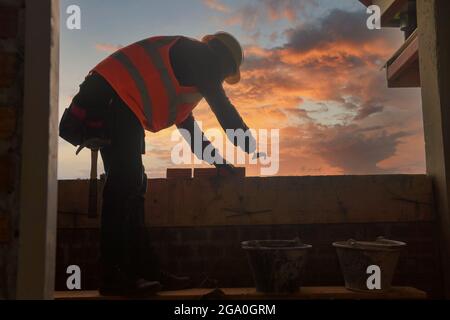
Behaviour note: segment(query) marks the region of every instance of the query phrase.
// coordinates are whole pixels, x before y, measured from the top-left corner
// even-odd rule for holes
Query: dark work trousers
[[[145,277],[149,279],[158,277],[159,267],[155,257],[149,250],[149,245],[144,220],[144,204],[147,187],[147,178],[142,161],[142,155],[145,151],[144,131],[136,116],[101,76],[95,74],[87,77],[86,81],[81,85],[78,100],[79,105],[83,107],[83,99],[88,108],[94,108],[97,112],[92,112],[98,118],[104,118],[106,125],[107,135],[111,141],[110,145],[100,150],[106,175],[106,179],[103,192],[103,197],[101,221],[101,262],[104,275],[118,269],[131,278]],[[103,112],[98,111],[104,108]]]

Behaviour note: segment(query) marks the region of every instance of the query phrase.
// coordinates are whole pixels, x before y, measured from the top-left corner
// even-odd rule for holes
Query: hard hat
[[[207,42],[211,40],[216,39],[220,41],[230,52],[234,62],[236,66],[236,72],[232,75],[226,78],[225,80],[228,84],[232,85],[238,83],[241,77],[240,72],[240,67],[244,59],[244,55],[243,50],[238,40],[230,34],[226,32],[219,32],[215,34],[203,37],[202,42]]]

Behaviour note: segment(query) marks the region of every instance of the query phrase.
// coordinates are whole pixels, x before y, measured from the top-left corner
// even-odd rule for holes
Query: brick
[[[273,229],[269,226],[243,226],[239,227],[239,241],[258,240],[267,240],[272,238],[271,232],[272,230]]]
[[[179,242],[181,238],[179,229],[173,228],[167,228],[150,227],[152,228],[148,228],[148,231],[149,241],[153,243],[175,243]]]
[[[9,242],[10,235],[9,234],[9,220],[7,216],[5,215],[1,215],[0,218],[0,243],[5,243]]]
[[[210,238],[211,241],[216,241],[220,242],[224,241],[229,242],[238,242],[239,237],[238,230],[236,227],[216,227],[211,229],[211,233]]]
[[[293,225],[292,226],[286,225],[277,225],[273,227],[272,231],[272,235],[274,239],[286,240],[290,240],[298,237],[302,239],[303,240],[300,236],[299,230],[298,230],[297,226]]]
[[[246,253],[244,249],[243,250],[240,243],[234,243],[234,244],[226,246],[224,246],[225,256],[228,258],[226,259],[233,258],[246,260]]]
[[[0,39],[14,38],[16,37],[18,29],[18,8],[8,7],[0,7]]]
[[[185,242],[192,241],[206,241],[208,237],[209,231],[207,228],[182,228],[178,230],[180,231],[181,241]]]
[[[169,255],[172,255],[178,259],[189,259],[195,256],[197,256],[196,247],[185,245],[171,245],[168,247],[169,253]]]
[[[187,169],[175,168],[168,168],[166,172],[166,177],[169,179],[187,179],[192,178],[192,169],[188,168]]]
[[[14,108],[10,107],[0,107],[0,139],[7,139],[11,138],[15,130],[16,124],[16,112]]]
[[[13,83],[15,79],[16,73],[16,55],[11,53],[0,52],[0,66],[2,66],[0,69],[0,88],[5,87],[10,87]]]
[[[216,168],[194,168],[194,178],[205,178],[216,177],[218,176],[218,172]]]
[[[198,252],[201,257],[210,258],[212,258],[223,257],[224,253],[224,249],[223,246],[214,245],[208,244],[204,245],[202,245],[198,247]]]
[[[4,156],[0,156],[0,193],[8,193],[12,191],[13,189],[14,180],[13,178],[14,176],[13,171],[14,173],[14,168],[12,160],[10,156],[8,155],[2,155]]]
[[[194,168],[194,178],[208,178],[222,176],[229,176],[229,172],[225,169],[209,168]],[[244,178],[246,174],[246,170],[245,167],[236,167],[234,172],[236,177],[240,178]]]
[[[243,178],[245,178],[246,174],[246,168],[244,167],[235,167],[235,173],[236,177]]]

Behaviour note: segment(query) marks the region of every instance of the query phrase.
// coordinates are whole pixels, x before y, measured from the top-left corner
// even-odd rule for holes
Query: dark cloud
[[[360,44],[367,43],[379,37],[379,32],[367,29],[366,22],[367,17],[358,11],[352,12],[335,9],[326,16],[318,21],[313,22],[300,26],[295,29],[291,29],[287,32],[288,40],[286,47],[295,50],[299,52],[303,52],[336,44],[337,42],[341,43]]]
[[[395,155],[397,146],[400,142],[401,138],[411,135],[411,133],[401,131],[391,134],[386,133],[385,131],[377,132],[377,134],[370,136],[365,135],[361,132],[359,126],[337,126],[329,128],[322,128],[322,135],[323,139],[318,140],[312,142],[311,149],[316,150],[317,154],[329,163],[330,165],[342,168],[345,173],[357,174],[378,173],[387,173],[388,171],[379,167],[378,163]]]
[[[382,112],[384,110],[384,106],[380,105],[372,104],[366,104],[359,108],[357,116],[353,119],[356,121],[362,120],[373,114]]]
[[[286,18],[291,21],[295,21],[301,13],[305,11],[311,6],[316,6],[317,2],[314,0],[259,0],[260,3],[262,3],[266,10],[269,17],[274,20],[279,19]]]
[[[245,30],[250,31],[257,29],[262,24],[267,23],[267,21],[286,20],[294,22],[298,19],[307,15],[313,7],[317,6],[317,0],[257,0],[257,1],[240,6],[229,15],[226,20],[228,24],[240,24]]]
[[[370,31],[366,27],[366,15],[364,10],[354,11],[333,10],[315,22],[308,12],[314,5],[316,1],[296,1],[254,0],[225,17],[243,26],[254,39],[271,36],[260,33],[259,26],[272,20],[283,19],[303,23],[290,29],[272,34],[272,39],[279,41],[285,37],[286,43],[273,48],[264,48],[255,44],[247,46],[245,63],[242,69],[242,82],[237,86],[227,88],[227,92],[251,127],[258,128],[277,128],[281,129],[280,142],[280,174],[366,174],[410,172],[424,172],[423,134],[421,126],[420,95],[416,95],[417,91],[387,89],[385,73],[381,68],[384,62],[396,51],[402,40],[401,34],[395,30]]]

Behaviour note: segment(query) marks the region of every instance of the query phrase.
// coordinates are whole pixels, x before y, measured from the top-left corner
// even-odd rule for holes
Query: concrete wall
[[[0,0],[0,298],[33,298],[37,299],[48,298],[52,296],[54,284],[54,259],[56,236],[56,195],[57,141],[59,50],[59,0],[26,1],[22,0]]]
[[[23,102],[24,64],[24,0],[0,0],[0,298],[14,298],[15,292],[17,271],[19,198],[19,181],[21,161],[21,150]]]
[[[408,242],[408,248],[402,255],[395,279],[396,284],[411,285],[425,290],[434,296],[439,296],[441,292],[441,274],[438,261],[439,253],[436,246],[432,190],[430,180],[424,175],[395,175],[390,176],[285,177],[232,179],[167,179],[150,180],[146,214],[150,243],[164,268],[176,273],[190,275],[197,286],[252,286],[252,279],[244,252],[240,248],[240,241],[255,239],[287,239],[298,237],[314,246],[306,272],[306,285],[342,285],[343,281],[335,252],[331,245],[333,241],[350,239],[372,239],[380,235]],[[56,283],[56,289],[65,290],[65,268],[71,264],[78,264],[83,270],[83,289],[96,288],[98,281],[99,236],[98,219],[87,219],[87,181],[60,181]]]
[[[442,263],[444,270],[450,270],[450,112],[450,93],[449,89],[450,73],[450,20],[450,2],[446,0],[430,0],[426,1],[417,1],[420,69],[422,88],[422,97],[427,173],[433,180],[435,193],[437,218],[439,229]],[[446,298],[450,300],[450,275],[447,271],[445,275]]]

